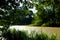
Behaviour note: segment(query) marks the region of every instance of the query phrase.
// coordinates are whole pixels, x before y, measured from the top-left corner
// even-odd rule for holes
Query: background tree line
[[[38,4],[35,5],[36,9],[37,10],[38,10],[36,14],[35,13],[34,21],[35,19],[34,23],[36,23],[33,25],[42,26],[46,26],[55,27],[59,27],[60,25],[60,10],[59,12],[60,8],[59,5],[60,7],[60,1],[59,0],[36,0],[36,3],[38,1]]]
[[[0,0],[0,25],[26,25],[30,24],[38,26],[60,26],[60,10],[59,12],[60,9],[59,5],[60,7],[60,1],[58,0]],[[37,11],[36,13],[33,13],[33,11],[28,9],[35,7]],[[33,16],[33,17],[32,18],[32,16]]]

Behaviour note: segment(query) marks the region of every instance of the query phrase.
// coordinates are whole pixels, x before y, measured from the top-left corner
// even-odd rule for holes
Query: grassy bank
[[[57,40],[57,36],[55,34],[49,35],[47,33],[43,32],[39,32],[39,33],[34,31],[29,33],[27,32],[29,31],[21,31],[13,29],[14,30],[8,30],[7,32],[3,33],[2,37],[3,36],[5,38],[7,39],[5,40]]]

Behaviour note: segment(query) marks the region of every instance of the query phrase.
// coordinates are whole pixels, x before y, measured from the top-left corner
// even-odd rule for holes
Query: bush
[[[4,38],[6,38],[6,40],[56,40],[56,36],[57,35],[53,34],[51,36],[46,34],[45,32],[41,32],[39,33],[35,32],[35,31],[28,34],[28,32],[24,31],[19,31],[18,29],[18,31],[14,29],[13,30],[9,30],[5,33],[3,35]]]

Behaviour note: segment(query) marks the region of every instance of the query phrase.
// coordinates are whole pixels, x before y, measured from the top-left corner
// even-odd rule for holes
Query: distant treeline
[[[60,25],[60,1],[58,0],[29,0],[31,1],[25,0],[0,0],[0,25],[4,26],[5,25],[29,25],[29,24],[37,26],[46,26],[55,27],[59,27]],[[36,13],[32,11],[34,11],[37,10],[37,12]],[[36,10],[33,9],[34,7],[35,9]],[[34,10],[29,10],[32,9]]]

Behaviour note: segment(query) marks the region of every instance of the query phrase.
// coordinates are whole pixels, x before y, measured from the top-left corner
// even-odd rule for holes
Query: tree
[[[24,23],[25,24],[27,24],[27,21],[26,23],[24,22],[22,23],[21,21],[25,21],[26,19],[26,17],[29,13],[30,15],[31,10],[30,12],[29,8],[33,8],[33,5],[30,1],[26,0],[0,0],[0,25],[4,27],[0,30],[0,31],[5,32],[8,30],[9,26],[16,24],[20,24],[19,25]],[[14,22],[18,20],[19,20],[18,22]],[[30,19],[30,18],[29,17],[29,19]]]
[[[35,23],[34,21],[35,25],[42,26],[60,26],[60,20],[59,22],[60,18],[60,13],[59,15],[60,11],[59,13],[60,6],[59,8],[60,4],[60,1],[58,0],[59,1],[55,0],[37,0],[38,4],[34,4],[36,5],[36,10],[38,10],[36,14],[35,15],[35,19],[34,17]]]

